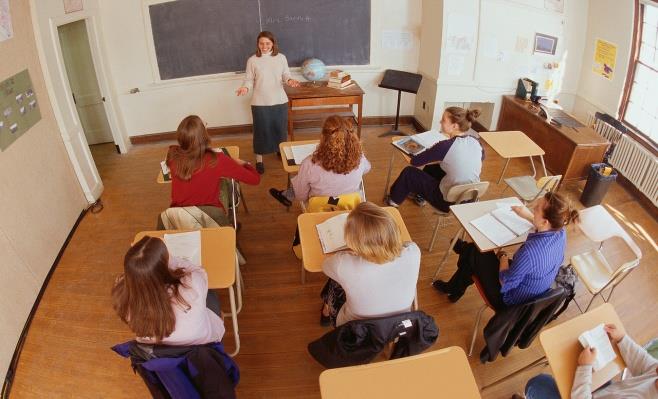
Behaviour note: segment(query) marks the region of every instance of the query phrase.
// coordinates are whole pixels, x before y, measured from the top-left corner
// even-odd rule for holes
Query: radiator
[[[596,131],[596,132],[609,141],[614,144],[618,143],[619,140],[623,134],[623,133],[613,126],[598,118],[594,114],[588,113],[587,120],[587,125]]]
[[[620,172],[627,179],[631,182],[658,207],[658,158],[645,148],[627,135],[620,135],[616,146],[609,158],[610,164]]]

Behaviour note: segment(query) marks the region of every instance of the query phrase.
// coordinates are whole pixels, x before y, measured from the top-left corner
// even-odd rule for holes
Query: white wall
[[[587,27],[580,79],[574,110],[575,115],[583,119],[590,112],[602,111],[616,117],[618,113],[628,68],[632,42],[632,37],[634,22],[634,0],[590,0],[590,4],[587,22]],[[594,57],[595,44],[597,37],[617,45],[617,54],[616,67],[611,81],[594,73],[592,69]]]
[[[175,82],[157,82],[153,72],[153,55],[149,46],[150,27],[146,26],[144,2],[132,0],[114,0],[100,2],[100,16],[103,33],[105,51],[127,132],[131,136],[162,132],[173,131],[184,116],[193,113],[201,115],[212,126],[251,124],[251,116],[248,97],[237,98],[234,92],[240,86],[243,76],[230,73],[211,76],[182,79]],[[420,45],[421,0],[376,0],[371,2],[372,17],[371,24],[371,65],[364,67],[346,67],[364,90],[364,116],[395,115],[397,92],[378,88],[384,69],[391,68],[415,72],[418,68],[418,60]],[[408,50],[382,49],[381,40],[382,30],[399,30],[412,32],[414,45]],[[413,95],[403,94],[401,114],[414,114],[414,100]],[[128,94],[131,88],[140,88],[140,93]]]
[[[15,37],[0,43],[0,81],[5,79],[23,70],[28,69],[41,111],[42,119],[0,154],[0,248],[0,372],[5,373],[22,329],[36,297],[59,251],[77,218],[87,203],[67,155],[52,109],[38,57],[28,0],[11,0],[9,4]]]
[[[495,128],[503,94],[514,94],[518,77],[528,77],[540,83],[540,93],[557,98],[566,109],[571,109],[576,95],[584,45],[588,3],[580,0],[566,0],[563,13],[544,9],[544,0],[443,0],[441,36],[433,35],[429,37],[430,47],[440,42],[440,61],[435,98],[423,98],[424,93],[420,94],[416,104],[423,101],[435,103],[430,116],[432,128],[437,126],[439,117],[447,103],[491,103],[492,115],[484,115],[480,120],[490,129]],[[556,55],[533,54],[532,49],[535,32],[543,33],[558,37]],[[456,36],[471,36],[471,41],[464,47],[455,46],[451,39]],[[559,62],[559,68],[550,70],[543,68],[546,62]],[[420,114],[417,107],[416,118],[427,120],[429,116]],[[552,89],[546,89],[544,85],[547,80],[552,80]],[[426,48],[423,40],[420,48]]]
[[[416,118],[423,126],[428,127],[432,124],[432,117],[435,104],[437,85],[441,55],[442,32],[443,20],[443,0],[423,0],[422,5],[422,21],[420,39],[420,51],[418,67],[418,71],[423,77],[420,87],[415,100],[414,114]]]

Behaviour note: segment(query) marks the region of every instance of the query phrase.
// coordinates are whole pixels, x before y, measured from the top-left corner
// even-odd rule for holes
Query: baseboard
[[[8,398],[14,378],[16,374],[16,370],[24,342],[33,318],[40,303],[40,301],[58,264],[73,235],[77,229],[81,221],[90,208],[82,210],[56,257],[44,281],[32,307],[19,338],[2,386],[2,398]]]
[[[145,144],[171,140],[176,140],[176,131],[171,132],[166,132],[134,136],[129,137],[131,144]],[[243,125],[236,125],[217,127],[211,127],[207,129],[211,136],[216,136],[242,134],[252,134],[252,124],[245,124]],[[371,126],[394,125],[395,121],[395,116],[370,116],[361,118],[363,126]],[[404,115],[399,118],[399,125],[413,125],[419,131],[424,131],[418,121],[412,115]],[[321,128],[323,120],[312,120],[310,121],[301,121],[295,123],[295,127],[300,129]]]

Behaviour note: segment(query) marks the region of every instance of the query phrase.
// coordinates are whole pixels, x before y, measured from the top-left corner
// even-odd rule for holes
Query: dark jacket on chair
[[[219,343],[189,346],[174,346],[141,344],[134,341],[129,341],[111,348],[123,357],[130,357],[133,370],[139,373],[147,386],[153,398],[162,399],[182,399],[211,398],[232,399],[236,398],[234,389],[239,380],[239,371],[236,363],[224,351],[223,345]]]
[[[515,345],[522,349],[527,348],[545,325],[552,320],[554,316],[569,295],[561,286],[549,290],[541,296],[530,302],[505,308],[497,311],[484,328],[485,347],[480,354],[480,359],[482,363],[495,360],[499,352],[505,357],[510,349]]]
[[[397,339],[390,359],[414,355],[420,353],[431,346],[438,338],[439,330],[432,317],[421,311],[414,311],[388,317],[360,320],[354,320],[340,326],[308,345],[309,352],[319,363],[328,368],[334,368],[368,363],[373,359],[384,349],[385,345]]]

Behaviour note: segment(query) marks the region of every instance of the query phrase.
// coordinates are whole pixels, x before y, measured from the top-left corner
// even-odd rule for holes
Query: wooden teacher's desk
[[[522,131],[535,143],[545,151],[545,159],[547,168],[554,174],[561,174],[564,180],[574,180],[586,178],[588,174],[590,164],[602,162],[603,157],[609,146],[609,142],[588,127],[573,128],[564,125],[560,127],[553,126],[528,107],[531,103],[506,94],[503,98],[501,111],[496,131],[508,131],[517,130]]]
[[[336,89],[327,87],[327,81],[313,83],[311,82],[305,82],[296,88],[284,86],[285,91],[288,97],[288,139],[294,142],[294,123],[305,120],[323,118],[332,114],[338,114],[345,117],[351,117],[357,120],[357,133],[360,138],[362,122],[362,108],[364,92],[356,82],[350,86],[343,89]],[[356,116],[353,111],[353,105],[357,104],[358,110]],[[342,107],[324,108],[318,107],[336,106],[338,105]]]

